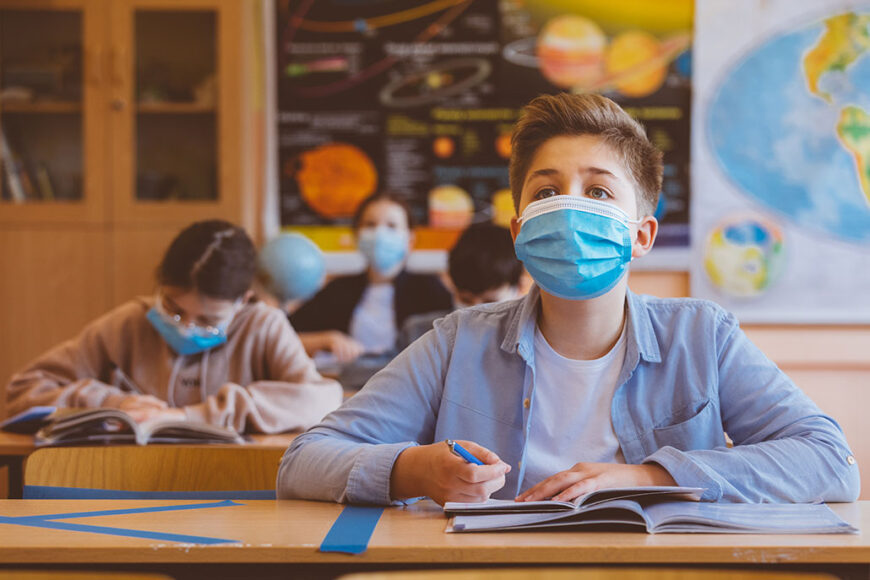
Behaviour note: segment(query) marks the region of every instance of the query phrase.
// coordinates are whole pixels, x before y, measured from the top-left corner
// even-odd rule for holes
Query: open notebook
[[[604,489],[582,496],[573,502],[540,501],[536,502],[515,502],[511,500],[491,500],[480,503],[445,503],[444,510],[451,518],[446,531],[454,533],[596,526],[627,527],[654,533],[764,533],[789,534],[856,533],[857,529],[845,522],[824,504],[746,504],[698,502],[703,489],[682,487],[662,486]]]
[[[72,408],[63,408],[58,410],[47,418],[51,421],[36,433],[35,445],[116,444],[183,443],[193,444],[208,443],[244,443],[245,439],[232,429],[196,422],[181,420],[157,420],[138,423],[122,411],[112,408],[77,409]]]

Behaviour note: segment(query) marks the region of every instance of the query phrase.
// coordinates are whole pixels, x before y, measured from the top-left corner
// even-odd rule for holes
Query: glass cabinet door
[[[127,78],[113,100],[112,106],[121,116],[115,150],[121,156],[129,149],[129,161],[119,165],[118,184],[114,197],[120,220],[186,222],[212,215],[220,215],[227,202],[226,170],[222,145],[226,137],[226,95],[222,85],[224,61],[221,26],[227,24],[221,1],[162,2],[154,0],[130,0],[122,11],[118,25],[131,33],[126,43],[119,41],[116,55],[128,69]]]
[[[97,177],[89,172],[99,156],[99,123],[93,110],[98,104],[100,61],[98,41],[88,40],[86,31],[98,28],[95,11],[79,2],[12,2],[0,0],[0,219],[80,220],[89,216],[99,220],[101,213]]]

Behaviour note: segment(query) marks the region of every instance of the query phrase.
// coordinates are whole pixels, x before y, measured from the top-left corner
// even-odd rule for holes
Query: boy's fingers
[[[582,475],[572,472],[562,472],[544,480],[518,497],[519,501],[536,501],[550,498],[562,491],[577,483],[578,479],[582,479]]]
[[[479,466],[471,464],[466,464],[456,471],[457,476],[461,481],[472,484],[476,484],[486,482],[503,477],[507,471],[508,466],[502,462],[496,464]]]
[[[486,464],[495,464],[501,461],[498,455],[486,448],[470,441],[458,441],[459,444],[481,461]]]

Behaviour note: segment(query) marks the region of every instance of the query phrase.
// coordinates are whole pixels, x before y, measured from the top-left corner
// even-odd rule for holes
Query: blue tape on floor
[[[28,485],[23,487],[23,499],[150,499],[171,500],[176,499],[205,500],[228,499],[251,500],[276,500],[276,490],[201,491],[138,491],[50,486],[38,486]]]
[[[346,506],[332,526],[320,546],[320,552],[336,552],[352,554],[359,554],[365,552],[372,534],[385,508],[368,506]]]
[[[85,532],[128,537],[134,537],[174,542],[204,544],[235,543],[239,540],[216,538],[121,528],[62,522],[54,520],[132,514],[185,510],[243,505],[229,500],[215,502],[169,506],[160,506],[106,510],[98,510],[87,512],[77,512],[16,517],[0,516],[0,524],[20,525],[24,526]]]

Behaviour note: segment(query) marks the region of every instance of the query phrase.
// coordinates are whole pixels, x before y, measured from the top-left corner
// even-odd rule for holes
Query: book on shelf
[[[37,446],[120,444],[167,444],[171,443],[204,444],[208,443],[241,444],[247,442],[244,437],[232,429],[193,421],[156,419],[138,423],[122,410],[111,408],[61,408],[48,417],[49,422],[35,434],[35,442]]]
[[[698,488],[666,486],[603,489],[582,496],[571,502],[552,501],[516,502],[512,500],[490,500],[479,503],[446,502],[443,510],[451,517],[446,532],[456,533],[548,529],[580,529],[591,527],[598,530],[611,528],[630,529],[652,533],[730,533],[809,534],[854,533],[858,530],[838,517],[826,504],[764,504],[699,502],[703,489]]]
[[[25,190],[21,175],[22,171],[21,163],[16,157],[11,147],[4,131],[0,127],[0,164],[5,175],[10,199],[17,203],[24,203],[27,199],[27,194]]]
[[[54,201],[55,197],[54,190],[49,172],[47,166],[43,163],[37,163],[35,173],[35,178],[41,198],[46,201]]]

